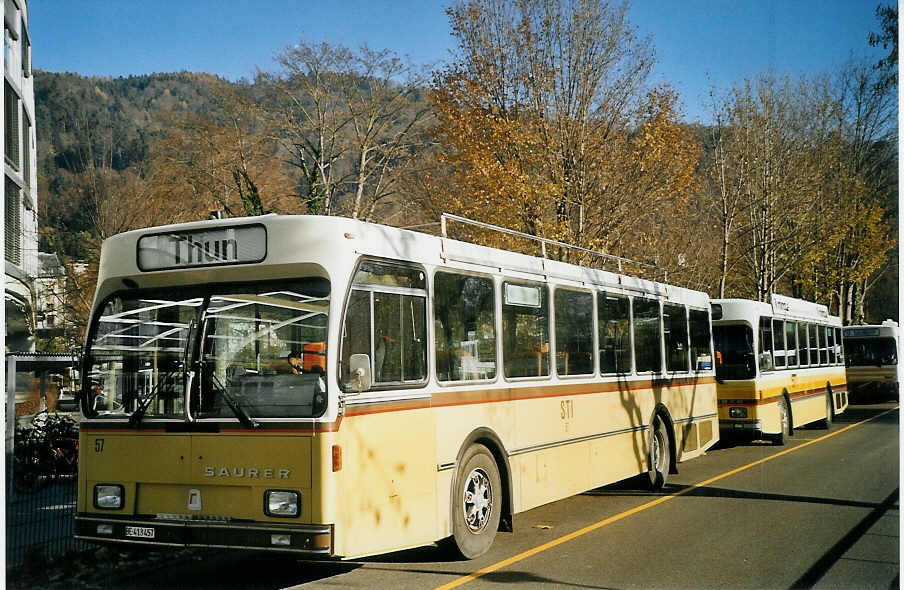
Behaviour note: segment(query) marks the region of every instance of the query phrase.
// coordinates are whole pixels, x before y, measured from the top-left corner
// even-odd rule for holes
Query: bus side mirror
[[[349,360],[349,364],[351,381],[350,385],[355,393],[359,393],[370,390],[372,383],[372,379],[370,363],[370,357],[366,354],[352,354]]]

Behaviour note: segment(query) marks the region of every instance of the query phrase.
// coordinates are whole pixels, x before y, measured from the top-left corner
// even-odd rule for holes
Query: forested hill
[[[55,167],[75,170],[90,134],[107,133],[107,140],[112,140],[111,162],[114,169],[122,169],[145,158],[146,152],[145,136],[160,129],[161,122],[156,113],[160,111],[202,111],[207,107],[210,81],[214,78],[207,74],[180,73],[114,78],[83,77],[77,74],[36,71],[35,76],[35,103],[37,123],[38,152],[42,162],[52,159]]]
[[[218,79],[208,74],[176,73],[110,78],[86,77],[76,74],[35,71],[35,109],[42,235],[41,251],[53,251],[61,248],[64,254],[78,258],[85,257],[83,236],[93,230],[90,219],[91,205],[80,202],[79,191],[73,190],[78,176],[90,168],[102,168],[114,172],[120,172],[130,167],[143,165],[147,161],[149,140],[160,133],[166,122],[165,113],[203,112],[209,108],[211,82]]]

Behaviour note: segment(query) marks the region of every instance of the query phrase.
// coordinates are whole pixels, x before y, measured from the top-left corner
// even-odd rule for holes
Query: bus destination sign
[[[844,330],[844,337],[854,338],[858,338],[879,337],[879,327],[867,327],[863,328],[855,327],[846,327]]]
[[[266,255],[266,229],[261,225],[251,225],[156,234],[143,236],[138,240],[137,253],[138,268],[143,271],[262,262]]]

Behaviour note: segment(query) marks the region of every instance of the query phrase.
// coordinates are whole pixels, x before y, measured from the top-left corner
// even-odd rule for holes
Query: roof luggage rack
[[[614,266],[620,274],[623,274],[623,264],[629,264],[645,270],[662,273],[662,282],[667,282],[668,271],[660,266],[613,255],[558,241],[529,234],[483,222],[478,221],[452,214],[444,213],[440,215],[440,235],[444,238],[449,238],[447,230],[449,220],[533,241],[539,242],[543,259],[548,259],[547,252],[547,246],[569,250],[592,256],[603,260],[605,265]]]

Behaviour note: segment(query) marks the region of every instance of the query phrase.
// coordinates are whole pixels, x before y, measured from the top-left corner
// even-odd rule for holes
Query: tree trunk
[[[840,318],[843,325],[848,325],[849,321],[846,316],[845,310],[847,298],[846,294],[844,281],[843,280],[838,283],[837,289],[838,293],[838,305],[837,314]]]
[[[367,149],[362,146],[358,166],[358,175],[355,199],[355,203],[352,217],[357,220],[360,214],[367,174],[366,166],[367,158]]]
[[[856,297],[854,303],[854,319],[857,324],[863,324],[865,319],[865,300],[868,290],[866,286],[866,280],[858,282],[857,286]]]

